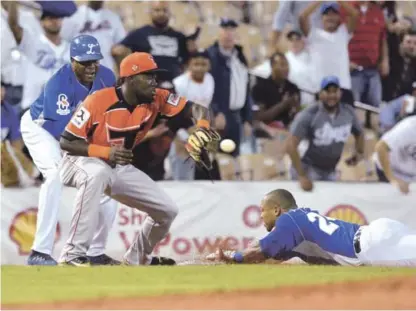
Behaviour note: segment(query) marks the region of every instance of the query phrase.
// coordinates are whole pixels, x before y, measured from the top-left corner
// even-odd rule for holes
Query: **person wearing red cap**
[[[149,256],[155,245],[164,238],[177,214],[178,210],[173,200],[168,197],[151,178],[131,164],[133,157],[132,149],[143,139],[152,126],[159,114],[169,118],[183,113],[196,120],[196,129],[188,140],[187,149],[191,156],[198,164],[202,160],[204,148],[214,145],[220,138],[216,132],[210,129],[209,113],[207,109],[168,91],[157,88],[156,74],[161,72],[151,54],[135,52],[126,57],[120,64],[120,79],[116,86],[100,90],[86,98],[72,118],[61,138],[60,144],[62,149],[67,152],[62,162],[61,171],[62,182],[66,185],[79,188],[76,196],[74,216],[71,223],[70,236],[61,254],[60,264],[70,264],[84,257],[94,235],[93,229],[98,220],[98,208],[101,194],[105,193],[121,203],[140,210],[148,214],[136,239],[123,258],[124,263],[132,265],[171,265],[176,263],[173,259]]]

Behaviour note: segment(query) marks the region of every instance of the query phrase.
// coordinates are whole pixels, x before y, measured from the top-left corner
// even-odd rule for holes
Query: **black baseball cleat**
[[[162,257],[152,257],[152,259],[150,265],[176,265],[176,264],[175,260],[171,259],[172,258]]]
[[[88,258],[90,262],[91,265],[121,265],[121,262],[112,258],[105,254],[101,254],[103,255],[93,256],[88,256]]]

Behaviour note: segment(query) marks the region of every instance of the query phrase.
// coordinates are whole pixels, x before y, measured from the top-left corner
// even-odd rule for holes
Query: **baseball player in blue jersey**
[[[397,221],[385,218],[376,220],[367,225],[363,226],[323,216],[316,211],[306,208],[298,208],[295,199],[289,191],[282,189],[278,189],[267,194],[261,202],[262,218],[269,234],[242,252],[217,250],[217,260],[232,263],[255,263],[264,261],[269,258],[278,258],[283,254],[291,251],[304,241],[315,243],[322,249],[335,257],[342,258],[345,262],[355,265],[386,266],[416,266],[416,231]]]
[[[58,171],[58,166],[62,157],[59,141],[60,136],[79,104],[90,94],[101,89],[115,84],[115,76],[109,68],[98,64],[102,56],[99,43],[93,36],[85,35],[79,35],[72,40],[70,46],[70,63],[64,65],[52,76],[45,86],[41,94],[22,117],[21,124],[21,131],[23,139],[36,165],[45,177],[45,181],[40,189],[36,233],[31,253],[28,259],[28,265],[56,265],[57,263],[51,256],[53,248],[59,208],[61,203],[62,185]],[[89,262],[93,264],[118,264],[118,262],[105,255],[104,251],[108,234],[114,220],[117,208],[116,201],[104,196],[101,202],[99,225],[88,253],[89,258],[81,258],[82,262],[73,262],[72,265],[80,265]],[[72,243],[72,232],[67,243]]]

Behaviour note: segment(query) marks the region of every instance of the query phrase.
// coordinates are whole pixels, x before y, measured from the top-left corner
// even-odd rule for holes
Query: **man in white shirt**
[[[404,194],[409,194],[409,183],[416,182],[416,114],[405,118],[397,124],[390,130],[384,134],[376,145],[376,152],[374,156],[378,175],[380,181],[388,182],[397,187]]]
[[[3,1],[1,9],[1,67],[2,83],[4,83],[7,90],[6,100],[13,105],[19,105],[22,98],[22,93],[24,81],[26,76],[27,58],[19,50],[11,29],[9,28],[8,21],[7,2]],[[33,12],[23,7],[19,7],[19,24],[26,28],[31,29],[37,32],[41,32],[43,31],[39,21],[36,17]]]
[[[299,29],[299,25],[298,16],[314,1],[298,1],[286,0],[284,1],[279,1],[278,8],[275,13],[273,19],[272,27],[272,31],[270,35],[270,50],[271,54],[277,50],[278,50],[278,44],[282,33],[284,29],[287,24],[291,24],[292,29]],[[319,12],[314,12],[310,17],[311,24],[315,27],[319,27],[321,24],[321,20]]]
[[[306,44],[304,36],[298,30],[292,30],[286,35],[289,42],[289,50],[284,54],[289,63],[289,73],[288,80],[298,86],[301,91],[301,101],[302,105],[308,105],[315,102],[315,94],[313,94],[314,88],[315,87],[314,76],[311,70],[311,59],[309,51],[306,48]]]
[[[191,54],[190,56],[188,70],[184,73],[173,80],[173,83],[177,94],[183,96],[192,101],[202,105],[207,108],[209,108],[213,97],[215,85],[213,77],[209,72],[210,68],[210,60],[207,51],[202,50]],[[185,150],[181,143],[185,144],[189,135],[185,128],[180,128],[177,133],[177,141],[172,144],[169,156],[172,172],[172,176],[174,180],[193,180],[195,175],[194,164],[189,161],[185,162],[186,157],[180,155],[186,155],[186,151],[181,153],[179,149]]]
[[[111,54],[111,49],[113,45],[121,41],[126,35],[126,31],[122,23],[120,16],[110,10],[103,7],[103,1],[88,1],[87,5],[81,5],[72,16],[64,19],[62,24],[61,35],[63,38],[69,41],[79,34],[85,34],[94,36],[100,44],[103,57],[101,64],[111,69],[114,69],[115,63]]]
[[[23,88],[22,109],[28,108],[36,99],[40,94],[44,85],[55,72],[63,65],[68,62],[69,56],[69,43],[64,40],[60,37],[60,32],[62,21],[62,17],[57,15],[55,12],[43,11],[40,23],[44,31],[40,33],[28,28],[22,28],[19,22],[18,6],[16,2],[7,2],[8,12],[8,23],[11,30],[20,50],[28,59],[26,75]]]
[[[357,19],[359,15],[357,10],[346,1],[331,2],[322,4],[322,1],[312,2],[300,15],[299,20],[300,27],[307,38],[311,59],[312,71],[314,75],[315,87],[312,91],[317,92],[319,89],[319,84],[322,79],[327,76],[337,76],[340,80],[341,87],[345,89],[351,89],[351,80],[349,64],[348,44],[357,22]],[[322,22],[322,28],[312,27],[309,19],[310,15],[316,11],[319,6]],[[344,9],[348,15],[348,22],[345,24],[341,22],[340,11],[340,6]]]

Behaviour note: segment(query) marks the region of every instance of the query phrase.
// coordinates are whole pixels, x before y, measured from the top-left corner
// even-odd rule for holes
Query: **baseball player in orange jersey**
[[[131,165],[133,155],[132,148],[143,139],[152,126],[159,113],[166,117],[173,117],[180,113],[189,114],[196,122],[196,128],[188,139],[187,150],[196,163],[208,166],[206,152],[218,144],[220,136],[210,128],[209,113],[207,109],[173,93],[157,88],[156,74],[161,71],[149,53],[132,53],[120,63],[120,80],[117,86],[100,90],[86,98],[72,118],[60,140],[61,147],[65,152],[60,173],[63,184],[78,188],[69,237],[60,257],[60,264],[77,262],[77,266],[88,265],[86,253],[93,237],[98,219],[98,211],[100,196],[105,193],[119,202],[147,213],[148,215],[137,238],[124,256],[124,263],[134,265],[146,265],[175,264],[174,260],[167,258],[151,257],[154,246],[165,237],[178,212],[176,205],[158,185],[144,173]]]

